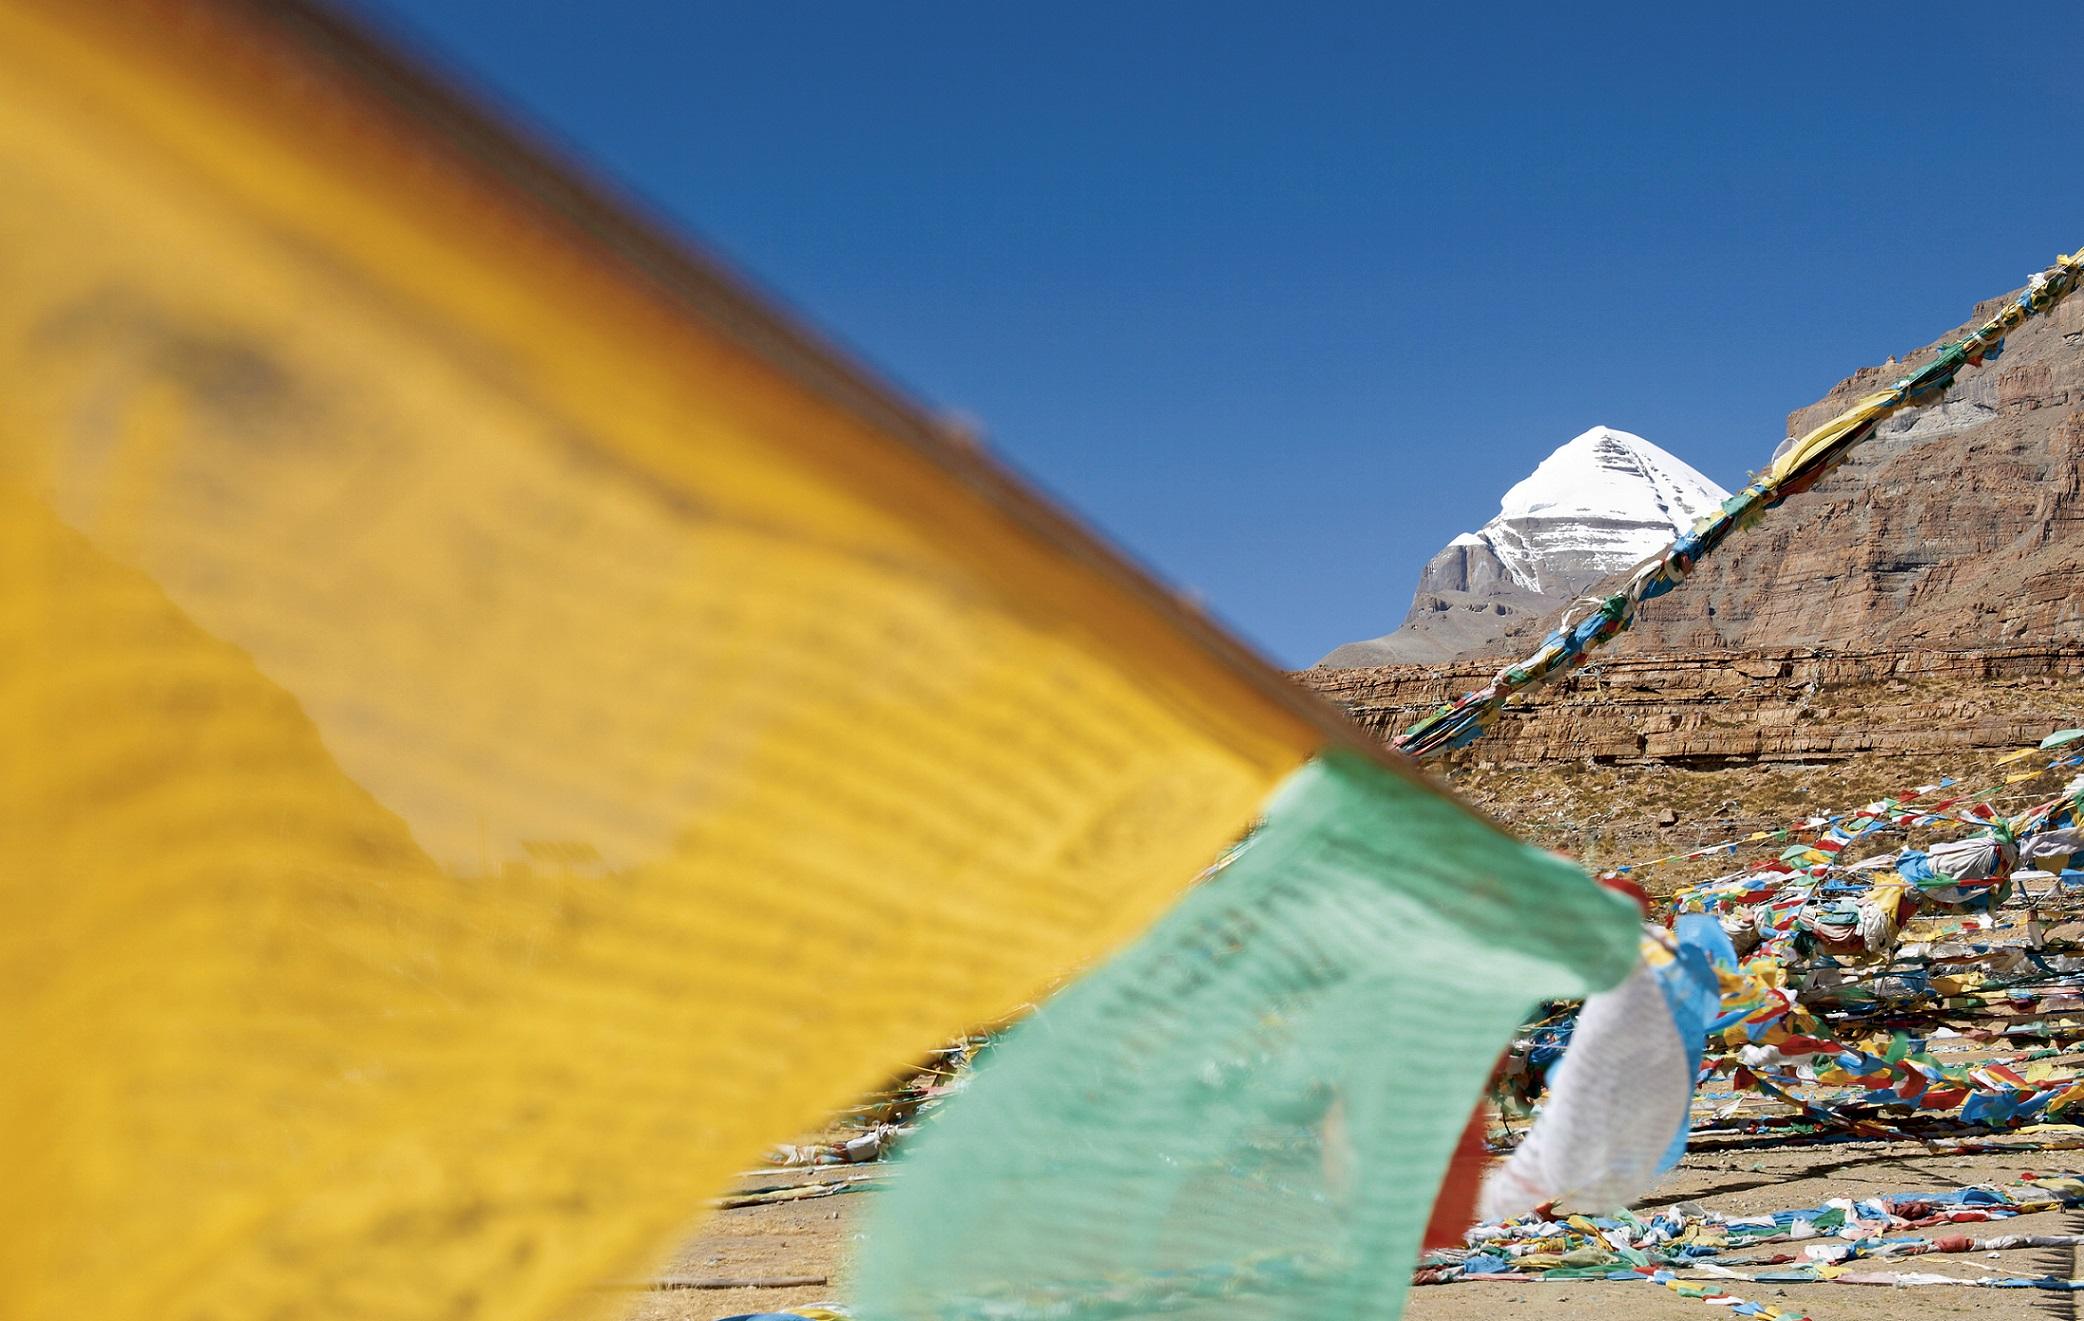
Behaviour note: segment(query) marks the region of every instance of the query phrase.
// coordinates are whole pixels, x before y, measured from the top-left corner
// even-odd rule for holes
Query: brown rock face
[[[2084,725],[2084,296],[2015,333],[2001,358],[1965,372],[1943,405],[1899,415],[1827,477],[1727,543],[1683,588],[1645,606],[1634,627],[1573,676],[1507,706],[1486,738],[1435,765],[1456,789],[1527,837],[1599,865],[1640,862],[1736,838],[1950,775],[1973,787],[2003,782],[1997,758],[2060,727]],[[1529,652],[1554,621],[1523,618],[1481,660],[1309,671],[1297,676],[1387,739],[1437,705],[1486,682],[1506,660]],[[1923,362],[1937,346],[1858,373],[1788,420],[1798,435]],[[1720,855],[1654,869],[1658,886],[1740,865]],[[2011,811],[2060,784],[2050,772],[2017,788]]]
[[[1999,359],[1965,371],[1943,405],[1899,415],[1808,493],[1793,497],[1755,528],[1732,539],[1682,589],[1645,607],[1632,630],[1610,649],[1617,655],[1820,645],[1854,648],[1957,648],[2084,638],[2084,302],[2074,300],[2016,332]],[[1800,434],[1930,357],[1936,344],[1905,361],[1862,370],[1789,419],[1790,434]],[[1542,625],[1517,629],[1514,650],[1538,640]],[[1973,322],[1995,310],[1993,303],[1978,308]]]
[[[1620,764],[1657,762],[1703,768],[1758,762],[1826,762],[1867,755],[1897,756],[2005,750],[2036,742],[2056,724],[2084,715],[2084,643],[2012,646],[1969,652],[1795,649],[1609,657],[1504,709],[1493,730],[1456,760],[1483,760],[1505,768],[1573,760]],[[1387,740],[1434,706],[1488,680],[1493,666],[1480,660],[1436,667],[1405,666],[1303,671],[1296,676]]]
[[[2053,729],[2084,725],[2084,642],[2002,646],[1974,651],[1778,649],[1603,657],[1581,672],[1505,707],[1490,735],[1432,765],[1464,797],[1525,837],[1598,865],[1640,861],[1790,824],[1814,812],[1852,807],[1883,794],[1953,775],[1969,789],[2000,783],[2005,772],[2045,766],[2045,759],[2000,764],[2003,754],[2037,743]],[[1420,715],[1491,676],[1493,661],[1463,661],[1437,667],[1410,665],[1304,671],[1295,675],[1387,740]],[[2074,772],[2062,770],[2021,785],[2001,804],[2008,812],[2048,796]],[[1658,885],[1724,872],[1748,860],[1719,857],[1657,871]]]

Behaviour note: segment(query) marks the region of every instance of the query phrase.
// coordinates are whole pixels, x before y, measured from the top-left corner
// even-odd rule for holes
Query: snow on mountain
[[[1688,465],[1638,435],[1597,425],[1558,448],[1504,495],[1499,514],[1476,533],[1459,536],[1449,545],[1486,544],[1515,584],[1546,595],[1560,589],[1563,579],[1596,578],[1629,566],[1656,551],[1728,497],[1728,492]]]
[[[1604,577],[1630,567],[1661,548],[1728,497],[1726,490],[1641,436],[1597,425],[1559,447],[1503,496],[1499,514],[1475,532],[1459,534],[1427,563],[1403,626],[1385,637],[1343,645],[1318,664],[1342,666],[1440,660],[1481,653],[1524,614],[1552,612]]]

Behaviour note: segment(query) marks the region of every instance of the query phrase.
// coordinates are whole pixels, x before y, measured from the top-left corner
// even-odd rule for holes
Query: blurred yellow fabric
[[[9,1068],[0,1084],[0,1316],[31,1318],[530,1318],[585,1312],[593,1283],[644,1264],[732,1172],[944,1034],[998,1015],[1147,923],[1322,740],[1321,725],[984,465],[922,444],[753,348],[681,306],[670,284],[609,253],[369,89],[375,80],[311,55],[294,5],[0,2],[0,800],[0,993]]]

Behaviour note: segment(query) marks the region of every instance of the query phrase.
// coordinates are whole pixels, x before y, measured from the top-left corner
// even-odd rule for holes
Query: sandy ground
[[[845,1298],[840,1271],[856,1217],[872,1193],[853,1193],[798,1202],[718,1211],[662,1269],[661,1278],[737,1279],[828,1278],[828,1284],[722,1290],[669,1289],[638,1294],[626,1321],[709,1321],[719,1317]],[[830,1169],[759,1176],[756,1182],[763,1186],[833,1177]]]
[[[1694,1199],[1717,1211],[1748,1214],[1819,1204],[1834,1197],[1945,1190],[1977,1183],[2013,1184],[2024,1170],[2047,1175],[2070,1170],[2075,1152],[2047,1153],[2046,1164],[2032,1154],[1932,1155],[1921,1144],[1879,1142],[1799,1148],[1743,1147],[1692,1151],[1643,1206]],[[1624,1321],[1677,1318],[1711,1321],[1727,1311],[1646,1283],[1506,1280],[1465,1282],[1413,1290],[1406,1315],[1417,1321],[1471,1321],[1475,1318],[1558,1318],[1593,1315]],[[1739,1297],[1807,1315],[1818,1321],[1855,1318],[1898,1321],[1974,1316],[2000,1321],[2073,1317],[2071,1295],[2024,1289],[1904,1288],[1824,1284],[1750,1284],[1733,1281],[1718,1286]],[[1934,1255],[1876,1264],[1872,1268],[1966,1276],[2077,1275],[2073,1249],[2024,1249],[1995,1254]],[[1930,1236],[1964,1233],[1971,1237],[2084,1232],[2084,1211],[2042,1213],[1982,1224],[1909,1231]]]
[[[1820,1204],[1831,1197],[1945,1190],[1977,1183],[2013,1184],[2024,1170],[2048,1175],[2076,1170],[2084,1153],[1933,1155],[1918,1143],[1869,1143],[1796,1147],[1731,1144],[1693,1151],[1644,1205],[1696,1199],[1715,1210],[1744,1214]],[[662,1275],[704,1279],[822,1276],[830,1282],[789,1287],[663,1290],[636,1294],[627,1321],[696,1321],[845,1297],[843,1262],[855,1220],[874,1192],[719,1212],[663,1269]],[[1615,1321],[1715,1321],[1729,1312],[1649,1283],[1504,1279],[1412,1289],[1405,1315],[1416,1321],[1491,1321],[1597,1316]],[[2031,1289],[1726,1283],[1720,1286],[1740,1297],[1823,1320],[1918,1321],[1973,1316],[1988,1321],[2044,1321],[2080,1317],[2073,1296]],[[1933,1255],[1875,1267],[1976,1277],[2082,1274],[2073,1249],[2025,1249],[1996,1254]],[[2042,1213],[1989,1223],[1915,1231],[1930,1235],[1964,1233],[1979,1238],[2003,1234],[2084,1232],[2084,1211]],[[764,1184],[833,1177],[830,1169],[758,1177]]]

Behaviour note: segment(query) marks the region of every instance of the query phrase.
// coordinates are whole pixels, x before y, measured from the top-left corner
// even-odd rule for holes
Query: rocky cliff
[[[1998,359],[1965,372],[1943,406],[1898,415],[1832,474],[1723,546],[1682,589],[1647,605],[1634,627],[1578,674],[1507,707],[1485,739],[1435,765],[1461,793],[1524,835],[1602,866],[1678,853],[1950,775],[1980,786],[2002,778],[1994,759],[2059,727],[2084,725],[2084,300],[2023,326]],[[1487,656],[1442,664],[1311,670],[1299,676],[1386,738],[1534,647],[1555,613],[1527,611],[1482,648]],[[1788,419],[1798,435],[1928,358],[1938,343],[1857,373]],[[1658,867],[1659,884],[1728,867],[1720,858]],[[2053,786],[2020,783],[2013,808]]]
[[[1649,605],[1612,651],[1623,655],[1807,645],[1917,650],[2084,638],[2084,314],[2084,300],[2073,300],[2021,327],[1998,360],[1967,370],[1943,406],[1898,415],[1833,473],[1724,546],[1683,589]],[[1801,435],[1857,398],[1920,364],[1937,350],[1938,343],[1846,378],[1823,399],[1789,415],[1789,434]],[[1548,622],[1527,620],[1508,634],[1509,650],[1521,651],[1538,641]],[[1976,309],[1971,324],[1995,311],[1993,302]]]
[[[1828,762],[1868,756],[1917,756],[2011,750],[2084,713],[2084,643],[2013,645],[1972,651],[1791,649],[1611,656],[1505,707],[1492,731],[1454,760],[1513,768],[1565,761],[1672,764],[1703,768],[1760,762]],[[1436,666],[1411,665],[1305,671],[1297,676],[1387,740],[1428,710],[1488,680],[1494,668],[1487,660]]]
[[[2022,763],[1997,764],[2003,754],[2036,743],[2053,729],[2084,725],[2084,641],[1947,651],[1926,648],[1843,651],[1808,648],[1604,656],[1585,670],[1504,709],[1491,735],[1432,766],[1458,793],[1523,836],[1598,866],[1641,862],[1793,824],[1812,813],[1846,808],[1916,785],[1954,776],[1971,788],[1994,784]],[[1490,678],[1491,661],[1307,671],[1297,675],[1386,739],[1439,703]],[[1644,877],[1656,887],[1727,870],[1756,852],[1734,861],[1724,856],[1660,866]],[[2006,811],[2050,794],[2069,772],[2014,786]]]

